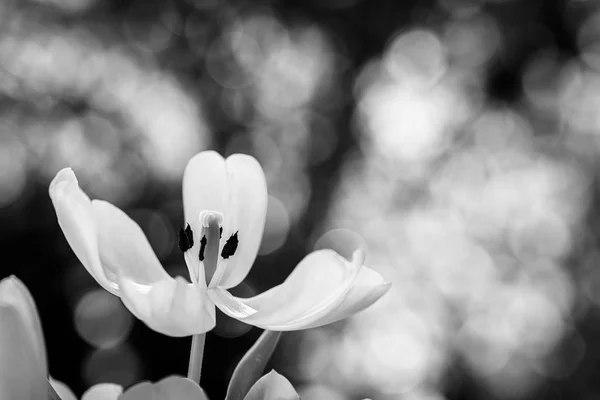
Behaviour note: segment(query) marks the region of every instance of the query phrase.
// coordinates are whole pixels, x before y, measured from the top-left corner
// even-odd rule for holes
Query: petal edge
[[[252,298],[244,299],[238,298],[221,288],[208,291],[210,297],[223,312],[236,319],[269,330],[282,331],[306,329],[330,323],[349,316],[371,305],[388,291],[389,286],[378,273],[362,265],[364,258],[362,251],[356,251],[351,264],[332,250],[320,250],[310,254],[301,262],[284,283]],[[313,276],[318,271],[321,275]],[[326,282],[329,275],[331,282]]]

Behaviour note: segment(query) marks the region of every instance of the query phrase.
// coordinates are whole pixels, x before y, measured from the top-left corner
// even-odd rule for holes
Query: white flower
[[[351,263],[330,249],[312,252],[302,260],[285,282],[255,297],[244,299],[233,296],[227,289],[238,285],[247,275],[256,257],[263,234],[267,205],[267,192],[265,176],[258,162],[250,156],[237,154],[224,159],[216,152],[206,151],[198,154],[189,161],[183,177],[183,201],[186,224],[180,235],[180,244],[193,283],[189,283],[181,277],[172,278],[163,269],[139,226],[118,208],[105,201],[91,200],[80,188],[72,169],[60,170],[50,185],[50,194],[62,229],[75,254],[90,273],[105,289],[120,297],[127,308],[152,329],[170,336],[183,336],[204,333],[215,326],[215,305],[228,315],[246,323],[270,330],[297,330],[324,325],[347,317],[371,305],[387,291],[390,285],[376,272],[363,266],[363,253],[357,250]]]

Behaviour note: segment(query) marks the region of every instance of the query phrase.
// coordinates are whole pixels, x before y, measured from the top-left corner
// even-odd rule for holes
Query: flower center
[[[204,262],[206,281],[208,285],[217,268],[219,244],[222,231],[223,215],[222,213],[214,211],[203,210],[199,215],[199,219],[202,225],[202,230],[200,242],[199,260]]]
[[[193,249],[195,244],[194,239],[195,234],[188,223],[185,229],[180,228],[178,245],[181,251],[184,252],[187,265],[190,270],[190,276],[193,282],[199,282],[201,273],[199,271],[199,261],[203,263],[205,280],[208,286],[217,268],[219,252],[220,240],[222,236],[223,230],[222,226],[224,218],[223,214],[216,211],[204,210],[199,214],[199,219],[201,226],[200,239],[197,243],[199,244],[198,258],[188,250]],[[223,259],[227,259],[235,254],[239,243],[238,230],[227,239],[223,247],[220,255]]]

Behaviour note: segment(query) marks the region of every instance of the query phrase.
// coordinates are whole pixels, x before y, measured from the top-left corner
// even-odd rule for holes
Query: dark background
[[[203,149],[254,154],[266,168],[270,192],[281,201],[284,217],[273,210],[268,241],[283,235],[286,239],[261,256],[240,293],[248,296],[281,282],[328,228],[351,228],[370,242],[365,225],[353,225],[339,215],[336,206],[346,195],[338,190],[348,177],[351,160],[388,160],[394,156],[374,154],[364,147],[368,132],[357,118],[361,90],[354,85],[364,69],[387,54],[397,34],[419,28],[432,32],[445,44],[453,26],[494,26],[494,39],[484,38],[484,46],[456,50],[449,45],[445,53],[448,71],[459,71],[464,91],[472,97],[471,109],[513,111],[529,124],[527,158],[535,155],[576,166],[581,190],[572,224],[568,224],[569,245],[555,260],[574,292],[564,319],[570,322],[546,352],[544,360],[567,365],[574,352],[580,355],[569,372],[556,375],[531,372],[531,383],[511,392],[498,388],[512,383],[510,372],[500,378],[480,373],[452,338],[463,320],[450,299],[442,301],[454,322],[446,326],[444,358],[435,377],[428,376],[417,386],[428,390],[394,393],[371,382],[356,390],[333,380],[325,383],[340,399],[445,398],[453,400],[498,398],[591,399],[598,397],[599,315],[595,304],[598,209],[596,116],[595,99],[600,97],[596,74],[600,24],[589,20],[600,11],[594,1],[497,0],[373,1],[361,0],[221,2],[211,0],[143,1],[5,1],[0,8],[0,121],[1,164],[0,240],[3,258],[0,276],[16,275],[28,286],[36,301],[43,324],[51,376],[68,384],[79,396],[92,384],[110,380],[126,386],[142,380],[158,380],[170,374],[186,374],[190,340],[163,337],[131,318],[110,295],[104,295],[73,256],[60,230],[46,188],[59,168],[72,164],[89,196],[112,200],[140,223],[167,269],[174,274],[185,273],[183,260],[174,242],[181,219],[181,171],[190,155]],[[314,28],[330,41],[324,53],[306,51],[309,59],[317,59],[317,68],[297,68],[280,89],[275,75],[272,88],[249,76],[247,65],[264,68],[257,60],[269,58],[268,41],[256,39],[258,53],[246,52],[247,68],[223,38],[237,22],[261,14],[291,33]],[[207,335],[202,385],[212,399],[223,398],[232,367],[261,333],[219,315],[217,329]],[[376,198],[396,190],[410,195],[394,197],[389,204],[405,210],[427,202],[427,179],[415,180],[394,176],[394,185],[366,185]],[[283,102],[300,98],[294,105],[303,109],[302,135],[289,131],[288,113],[269,112],[261,102],[262,84]],[[289,373],[301,355],[286,347],[277,354],[273,365],[303,391],[310,388],[315,376]],[[451,145],[427,160],[440,168],[461,149],[473,145],[468,135],[454,135]],[[308,100],[302,100],[302,90],[322,68],[327,69]],[[465,132],[473,125],[479,112],[475,111],[447,131]],[[537,224],[524,240],[553,246]],[[383,223],[376,228],[381,235],[399,243],[404,239]],[[405,160],[394,160],[380,169],[418,169]],[[177,91],[171,101],[148,86],[148,82]],[[344,322],[324,330],[325,335],[344,335]],[[416,70],[429,68],[427,55],[420,59],[416,45]],[[301,339],[298,332],[283,335],[290,344]],[[315,393],[334,393],[312,388],[304,398],[318,398]],[[76,307],[88,293],[94,293],[81,308],[77,317]],[[126,100],[113,92],[137,93]],[[198,124],[182,122],[180,115],[187,115]],[[564,90],[568,80],[584,82]],[[491,317],[489,335],[499,329]],[[147,106],[139,105],[155,97],[159,100]],[[310,37],[304,43],[319,48]],[[323,62],[327,49],[335,51]],[[386,219],[385,208],[376,217]],[[74,328],[79,317],[80,333]],[[442,118],[434,112],[428,118]]]

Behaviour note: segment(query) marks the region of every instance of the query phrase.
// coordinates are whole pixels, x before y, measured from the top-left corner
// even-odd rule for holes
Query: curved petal
[[[326,325],[349,317],[371,306],[389,290],[391,286],[391,282],[385,282],[380,274],[370,268],[362,267],[351,288],[345,296],[342,302],[327,312],[328,313],[312,323],[308,324],[302,328],[306,329]]]
[[[181,277],[165,279],[148,286],[138,284],[125,277],[121,276],[118,280],[121,291],[122,300],[126,307],[139,319],[152,329],[165,335],[179,337],[207,332],[215,326],[215,308],[213,303],[206,295],[205,291],[189,283]]]
[[[114,275],[123,275],[139,284],[148,284],[169,278],[155,254],[139,225],[121,210],[108,202],[100,200],[92,200],[92,207],[93,215],[97,231],[97,238],[101,263],[104,268]]]
[[[139,284],[149,284],[168,277],[154,253],[140,227],[130,218],[118,208],[107,202],[99,200],[91,200],[80,188],[72,169],[66,168],[59,172],[50,185],[50,193],[57,215],[59,223],[68,242],[81,262],[96,280],[106,289],[119,296],[119,289],[116,280],[117,275],[124,275]]]
[[[350,263],[332,250],[319,250],[305,257],[283,284],[252,298],[242,299],[233,296],[228,292],[220,288],[210,289],[208,293],[218,307],[226,314],[242,321],[265,329],[286,331],[304,329],[323,325],[344,318],[369,306],[386,292],[389,287],[377,273],[362,266],[364,258],[362,251],[356,251]]]
[[[45,348],[41,325],[33,298],[23,283],[17,277],[12,276],[1,280],[0,285],[0,399],[33,399],[45,398],[48,393],[47,366]]]
[[[67,385],[50,377],[49,382],[52,387],[56,393],[60,398],[60,400],[77,400],[77,398]]]
[[[266,180],[260,164],[251,156],[240,154],[235,154],[225,159],[212,150],[197,154],[189,162],[184,173],[183,184],[183,200],[185,216],[185,222],[189,223],[195,235],[200,235],[202,228],[198,218],[202,210],[220,211],[224,216],[222,237],[219,250],[219,266],[209,286],[232,287],[240,283],[247,274],[256,257],[261,240],[265,222],[267,205],[267,195]],[[239,241],[235,254],[227,258],[220,257],[227,240],[237,232]],[[199,251],[199,236],[194,236],[195,243],[191,251],[196,256]]]
[[[234,154],[226,159],[226,165],[230,198],[224,223],[221,244],[219,251],[221,253],[226,242],[235,232],[239,241],[235,254],[227,258],[221,258],[215,277],[210,283],[212,287],[217,286],[228,288],[238,285],[247,275],[251,268],[258,253],[265,225],[268,198],[266,180],[263,170],[257,160],[250,156],[241,154]]]
[[[122,386],[112,383],[102,383],[93,386],[84,393],[81,400],[117,400],[123,392]]]
[[[244,398],[244,400],[299,400],[300,397],[291,384],[285,377],[279,374],[274,369],[257,381]]]
[[[46,361],[40,362],[40,358],[32,344],[27,338],[30,334],[16,308],[4,305],[0,307],[0,399],[34,400],[46,398],[48,394]]]
[[[102,287],[114,294],[118,294],[118,288],[115,282],[108,279],[100,262],[97,239],[96,228],[90,199],[80,188],[74,173],[70,168],[64,168],[58,172],[48,188],[57,216],[58,221],[67,241],[78,258],[88,271]]]
[[[47,375],[47,369],[45,343],[40,318],[34,300],[26,286],[15,276],[11,276],[0,281],[0,307],[7,307],[15,310],[27,334],[29,344],[32,348],[37,360],[38,366],[43,369],[43,376]]]
[[[174,375],[167,377],[156,383],[146,382],[139,383],[129,388],[119,400],[148,400],[152,399],[169,400],[204,400],[208,398],[198,384],[187,378]]]

